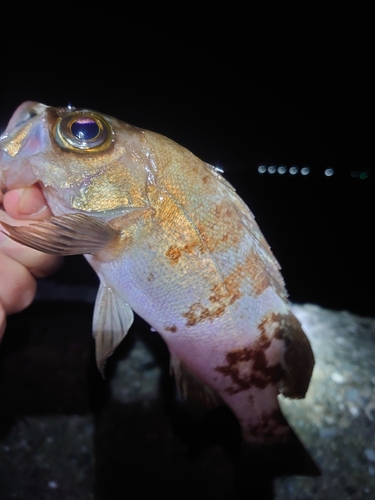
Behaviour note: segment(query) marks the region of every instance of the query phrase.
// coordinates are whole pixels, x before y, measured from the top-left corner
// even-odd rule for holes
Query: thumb
[[[32,185],[33,186],[13,190],[6,193],[3,198],[3,205],[6,211],[13,219],[39,220],[49,218],[52,214],[48,207],[40,187],[36,184]]]

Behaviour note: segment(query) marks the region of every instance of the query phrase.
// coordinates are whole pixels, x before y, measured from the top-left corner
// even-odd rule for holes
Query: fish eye
[[[59,118],[54,129],[54,134],[56,141],[62,148],[73,151],[84,152],[95,152],[104,150],[108,148],[112,141],[112,130],[110,124],[101,116],[93,112],[85,110],[76,110],[65,115]]]

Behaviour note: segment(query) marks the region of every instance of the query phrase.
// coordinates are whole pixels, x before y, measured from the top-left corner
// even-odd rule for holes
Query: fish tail
[[[267,476],[273,478],[281,476],[317,476],[321,475],[321,470],[312,457],[309,452],[293,430],[289,427],[287,437],[280,442],[276,441],[272,443],[259,446],[255,446],[243,440],[241,444],[240,463],[240,470],[247,471],[247,476],[250,469],[253,475]]]
[[[280,443],[265,444],[256,446],[242,439],[240,453],[234,456],[234,471],[235,499],[252,498],[259,500],[274,500],[274,479],[281,476],[317,476],[321,475],[321,471],[307,450],[291,428],[287,440]]]

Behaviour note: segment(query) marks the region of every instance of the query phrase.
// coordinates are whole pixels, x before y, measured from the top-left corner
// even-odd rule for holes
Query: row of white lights
[[[291,175],[296,175],[299,171],[303,176],[310,175],[310,168],[306,166],[300,169],[294,165],[289,168],[285,166],[281,166],[277,167],[272,165],[270,166],[261,165],[257,167],[260,174],[270,173],[268,174],[273,174],[277,173],[281,175],[288,173]],[[330,176],[334,174],[333,169],[330,168],[325,170],[325,175]]]
[[[270,166],[261,165],[257,167],[260,174],[273,174],[277,173],[283,175],[288,173],[293,176],[299,173],[303,176],[306,176],[310,174],[310,168],[306,166],[300,168],[296,166],[292,166],[288,168],[285,166],[281,166],[277,167],[272,165]],[[357,170],[353,170],[350,174],[352,178],[367,179],[370,175],[370,171],[366,170],[362,171]],[[324,170],[324,174],[326,177],[330,177],[334,175],[334,169],[331,167],[329,167]]]

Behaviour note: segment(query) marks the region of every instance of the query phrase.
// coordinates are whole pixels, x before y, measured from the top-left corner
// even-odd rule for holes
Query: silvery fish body
[[[245,441],[252,444],[288,441],[291,432],[279,408],[278,393],[293,398],[304,398],[315,363],[311,347],[298,321],[291,312],[279,266],[249,209],[217,170],[168,138],[124,123],[114,118],[90,110],[51,107],[28,101],[17,109],[0,141],[0,184],[4,190],[40,183],[54,217],[27,227],[14,227],[2,223],[10,237],[19,242],[48,253],[67,255],[83,253],[101,280],[95,308],[93,326],[99,370],[133,324],[133,310],[147,321],[165,340],[171,355],[171,364],[179,389],[188,400],[198,400],[210,408],[225,402],[237,417]]]

